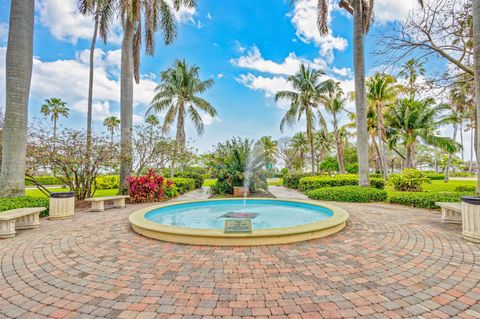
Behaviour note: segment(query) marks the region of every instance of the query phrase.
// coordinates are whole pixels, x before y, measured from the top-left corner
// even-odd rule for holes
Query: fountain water
[[[258,163],[258,147],[254,146],[253,145],[248,155],[244,173],[244,185],[243,183],[244,191],[244,199],[243,203],[244,209],[246,205],[246,201],[251,185],[255,167]]]

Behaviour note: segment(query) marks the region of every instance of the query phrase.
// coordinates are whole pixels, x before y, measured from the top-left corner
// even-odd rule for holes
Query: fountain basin
[[[328,204],[311,201],[302,201],[267,199],[245,199],[246,207],[243,206],[244,200],[236,199],[220,199],[159,205],[138,210],[130,215],[129,220],[134,231],[147,237],[165,241],[185,244],[223,246],[240,246],[263,245],[291,243],[324,237],[336,233],[344,228],[349,217],[346,211],[338,207]],[[249,216],[253,226],[251,232],[245,233],[225,233],[223,228],[225,219],[237,215],[244,218]]]

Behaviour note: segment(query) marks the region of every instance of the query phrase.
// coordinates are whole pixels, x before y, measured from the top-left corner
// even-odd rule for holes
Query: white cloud
[[[417,0],[405,0],[401,1],[395,0],[376,0],[374,10],[375,14],[375,19],[376,23],[385,23],[393,21],[402,21],[407,18],[412,9],[414,9],[417,2]]]
[[[257,46],[253,46],[248,52],[248,54],[237,59],[231,59],[230,62],[235,65],[242,68],[250,69],[273,74],[292,75],[297,72],[301,64],[306,64],[316,69],[326,69],[326,62],[320,59],[315,59],[313,62],[305,59],[299,58],[293,52],[288,55],[282,63],[278,63],[270,60],[264,60]]]
[[[8,28],[9,28],[7,23],[4,23],[0,22],[0,43],[4,42],[5,41],[6,43],[8,36]]]
[[[34,57],[31,90],[30,98],[39,101],[52,97],[62,98],[74,110],[85,114],[87,110],[87,103],[89,67],[88,60],[89,50],[76,53],[76,58],[46,62]],[[120,96],[120,82],[111,70],[118,69],[119,65],[118,51],[104,51],[97,49],[95,53],[94,96],[94,111],[95,119],[102,120],[108,115],[115,114],[112,108],[113,103],[118,105]],[[149,104],[154,93],[157,83],[153,80],[151,75],[143,75],[140,84],[134,84],[134,106],[145,106]],[[5,102],[5,60],[6,48],[0,47],[0,103]],[[141,121],[141,115],[134,120]]]
[[[338,68],[334,67],[330,70],[334,73],[342,77],[348,77],[348,78],[352,77],[352,70],[349,68],[343,67],[345,68]]]
[[[273,97],[278,91],[285,90],[291,90],[293,89],[290,83],[288,83],[286,78],[282,76],[267,77],[261,76],[256,76],[250,73],[246,74],[241,74],[236,80],[240,83],[251,89],[263,92],[266,97]]]
[[[320,35],[317,28],[317,12],[316,1],[306,0],[298,0],[295,4],[293,13],[291,17],[291,21],[296,29],[296,35],[304,42],[308,43],[313,41],[320,49],[320,54],[332,62],[333,58],[333,54],[334,50],[342,51],[346,49],[348,45],[347,40],[341,37],[334,36],[331,32],[327,35],[323,36]],[[330,11],[333,6],[329,6]]]
[[[54,0],[39,0],[37,3],[37,8],[40,23],[45,26],[56,39],[67,41],[75,43],[80,39],[90,40],[93,35],[94,22],[91,16],[85,16],[80,14],[76,5],[76,1]],[[182,7],[175,15],[176,19],[181,23],[191,23],[201,28],[201,23],[194,20],[196,12],[196,8],[188,8]],[[117,44],[121,43],[122,37],[122,28],[120,23],[117,19],[112,26],[108,41]]]

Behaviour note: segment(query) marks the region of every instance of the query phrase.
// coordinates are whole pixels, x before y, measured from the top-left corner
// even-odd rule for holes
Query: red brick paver
[[[443,225],[438,214],[427,211],[380,204],[339,204],[350,212],[351,218],[345,230],[328,238],[295,244],[259,247],[209,247],[180,245],[152,240],[139,236],[131,230],[127,217],[138,206],[98,213],[78,212],[73,220],[55,221],[42,220],[40,229],[19,232],[15,238],[0,241],[0,318],[196,318],[343,318],[355,317],[404,318],[408,317],[439,318],[480,318],[480,246],[463,241],[459,225]]]

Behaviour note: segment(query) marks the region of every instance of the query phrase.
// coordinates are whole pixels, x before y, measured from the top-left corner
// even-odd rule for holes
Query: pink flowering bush
[[[128,182],[129,195],[131,200],[136,203],[140,203],[161,201],[178,195],[178,191],[172,180],[168,180],[156,173],[154,169],[150,169],[145,176],[133,176],[129,177]]]

